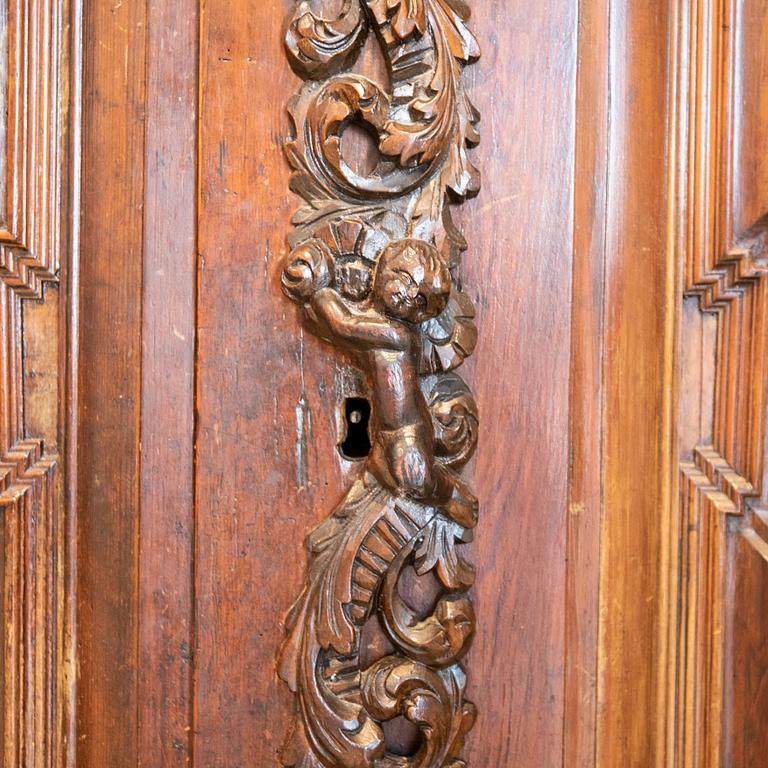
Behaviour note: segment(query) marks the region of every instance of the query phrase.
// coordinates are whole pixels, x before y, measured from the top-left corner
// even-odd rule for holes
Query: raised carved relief
[[[40,281],[55,278],[59,267],[61,239],[60,227],[63,123],[63,99],[66,93],[59,64],[67,21],[63,17],[64,3],[60,0],[18,0],[5,6],[6,19],[0,18],[5,38],[5,46],[0,41],[0,53],[7,47],[8,70],[5,77],[0,77],[0,87],[6,88],[0,103],[5,109],[0,115],[5,122],[0,132],[0,147],[5,153],[0,167],[0,192],[4,193],[0,201],[0,277],[20,295],[40,297]],[[5,4],[0,4],[0,17]]]
[[[763,580],[768,572],[765,558],[768,511],[764,478],[768,343],[768,271],[766,267],[766,235],[768,231],[765,153],[757,150],[768,138],[758,96],[765,91],[766,62],[741,52],[760,49],[765,4],[748,0],[707,1],[696,4],[679,3],[680,33],[676,41],[680,75],[672,141],[680,150],[674,181],[680,208],[676,225],[685,300],[682,325],[683,377],[681,388],[681,500],[682,582],[680,606],[683,628],[679,649],[678,760],[680,766],[721,765],[729,750],[724,721],[736,704],[727,701],[730,623],[738,600],[750,601],[750,596],[730,593],[741,565],[732,558],[741,541],[764,559]]]
[[[0,579],[3,611],[3,646],[0,652],[3,748],[0,763],[9,768],[59,764],[62,756],[59,743],[62,712],[62,613],[60,603],[62,537],[56,478],[55,434],[29,436],[28,423],[35,420],[36,410],[25,396],[25,385],[40,371],[27,370],[29,349],[24,335],[29,318],[27,299],[46,300],[42,282],[57,279],[62,237],[61,225],[62,145],[65,134],[66,98],[64,39],[68,23],[63,0],[18,0],[0,5],[0,153],[0,333],[3,351],[0,355]],[[58,398],[57,383],[50,382],[50,397]],[[51,322],[44,330],[54,335],[58,328]],[[55,349],[59,339],[53,339],[48,346]]]
[[[449,205],[479,191],[479,175],[468,154],[478,139],[478,117],[462,82],[462,69],[480,55],[478,45],[467,25],[469,10],[464,0],[346,0],[334,11],[300,0],[289,18],[285,43],[290,62],[306,83],[288,105],[295,131],[286,151],[293,170],[292,187],[305,201],[296,214],[282,277],[284,291],[299,307],[305,326],[357,366],[368,384],[372,402],[370,451],[357,478],[328,518],[309,535],[310,566],[306,584],[286,621],[287,636],[279,658],[279,674],[295,695],[296,716],[283,756],[284,766],[300,768],[438,768],[463,766],[459,753],[475,718],[475,707],[464,698],[465,676],[461,663],[475,632],[475,616],[468,593],[475,571],[461,554],[478,520],[478,501],[459,475],[476,447],[478,418],[472,391],[456,371],[476,346],[473,304],[462,288],[458,269],[467,243],[452,222]],[[416,615],[399,593],[400,574],[408,566],[423,576],[433,571],[443,591],[429,616]],[[354,170],[342,151],[342,134],[354,122],[375,137],[379,155],[374,170],[366,176]],[[387,87],[351,71],[368,34],[375,35],[389,67]],[[383,724],[403,716],[421,730],[420,746],[411,756],[388,752]],[[370,663],[361,661],[361,632],[371,617],[377,617],[395,651]]]

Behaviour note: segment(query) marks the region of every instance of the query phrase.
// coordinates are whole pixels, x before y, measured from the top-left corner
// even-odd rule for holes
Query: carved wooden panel
[[[677,247],[683,262],[683,304],[681,330],[681,423],[679,433],[682,456],[682,633],[679,651],[681,678],[676,752],[679,766],[747,766],[759,764],[756,738],[745,734],[746,720],[757,718],[761,701],[738,671],[753,662],[758,670],[762,662],[753,657],[757,634],[768,641],[757,612],[764,611],[764,583],[768,575],[768,550],[761,510],[765,502],[764,474],[768,336],[768,273],[766,269],[768,221],[768,165],[764,148],[768,144],[765,43],[765,2],[758,0],[679,4],[678,65],[680,74],[675,142],[680,152],[675,180],[679,210]]]
[[[0,210],[0,273],[6,283],[25,295],[40,295],[39,280],[54,278],[58,270],[60,250],[62,125],[61,99],[63,95],[60,62],[62,37],[67,21],[63,16],[64,3],[60,0],[4,0],[0,10],[6,21],[0,50],[7,49],[7,71],[0,81],[4,91],[0,104],[4,106],[5,118],[0,138],[3,156]]]
[[[0,107],[0,153],[0,338],[0,564],[4,626],[2,654],[2,763],[10,768],[54,765],[60,757],[62,627],[61,600],[62,572],[61,496],[56,484],[59,437],[59,344],[61,339],[57,290],[43,291],[43,281],[57,280],[62,234],[60,223],[65,104],[62,36],[67,25],[66,6],[61,0],[43,1],[11,0],[0,3]],[[48,303],[32,306],[30,299]]]
[[[462,288],[458,267],[468,244],[451,219],[449,192],[460,200],[479,191],[479,174],[469,158],[469,148],[478,142],[478,115],[461,81],[463,67],[479,57],[478,43],[468,28],[469,8],[456,0],[393,2],[349,0],[333,15],[299,2],[288,23],[285,45],[292,65],[308,81],[289,105],[295,133],[286,150],[293,170],[292,187],[305,201],[296,215],[281,282],[286,295],[299,304],[307,329],[349,356],[361,374],[365,395],[351,406],[347,439],[364,419],[370,433],[345,452],[362,460],[360,471],[331,515],[309,534],[309,577],[287,620],[287,638],[278,662],[279,673],[296,697],[296,721],[281,760],[288,767],[386,766],[459,767],[464,741],[476,718],[476,708],[464,697],[466,674],[460,663],[475,633],[475,612],[467,594],[475,574],[461,552],[476,526],[478,501],[458,475],[477,447],[478,415],[474,397],[457,370],[474,349],[477,336],[472,302]],[[400,582],[408,565],[421,577],[434,572],[443,589],[430,614],[420,615],[402,598]],[[369,173],[355,172],[344,154],[344,130],[354,122],[373,134],[380,155]],[[349,72],[367,35],[374,35],[387,63],[391,85]],[[407,757],[390,751],[384,724],[403,717],[419,729],[421,737]],[[392,650],[365,657],[361,639],[367,623],[378,619]]]
[[[251,762],[278,763],[295,699],[276,672],[275,655],[285,635],[285,615],[306,581],[305,533],[330,515],[365,463],[343,456],[347,400],[371,398],[370,387],[343,352],[299,325],[301,311],[281,293],[286,237],[298,200],[290,191],[285,146],[290,126],[284,103],[302,85],[283,55],[284,15],[299,3],[217,0],[207,3],[201,20],[199,141],[198,280],[196,303],[194,518],[193,725],[190,748],[198,765],[221,768]],[[560,0],[555,11],[534,0],[518,0],[501,8],[472,2],[474,34],[492,43],[464,75],[483,114],[485,140],[468,153],[484,171],[483,194],[451,210],[470,247],[460,267],[463,287],[483,314],[478,341],[488,352],[468,358],[459,371],[473,386],[490,449],[476,453],[472,488],[485,512],[471,547],[478,566],[473,600],[482,619],[467,657],[467,697],[479,714],[463,755],[470,764],[554,765],[562,754],[565,538],[568,450],[569,323],[574,94],[568,87],[576,70],[577,5]],[[151,603],[134,599],[130,551],[133,484],[100,472],[100,487],[83,478],[99,510],[122,535],[121,573],[105,576],[95,555],[84,584],[89,595],[107,580],[120,597],[102,601],[81,636],[97,634],[96,617],[118,629],[121,690],[130,692],[134,667],[131,635],[112,606],[126,601],[126,625],[147,622]],[[94,53],[93,76],[132,118],[141,59],[161,55],[132,36],[124,43],[119,26],[138,29],[141,14],[122,5],[114,22],[108,13],[91,15],[94,39],[107,39],[110,47]],[[98,736],[81,744],[84,760],[98,760],[101,745],[126,765],[134,753],[130,733],[121,734],[121,751],[99,719],[100,707],[107,707],[114,719],[131,718],[143,701],[92,693],[82,730]],[[107,278],[124,326],[143,292],[130,272],[126,297],[96,259],[88,259],[88,293],[100,307],[108,306],[99,288]],[[386,63],[375,35],[369,35],[352,70],[388,87]],[[118,414],[90,384],[91,396],[127,427],[110,459],[117,474],[119,455],[130,466],[136,415]],[[92,691],[103,673],[111,675],[109,649],[84,639]],[[98,233],[109,204],[100,188],[117,184],[97,168],[100,190],[91,192],[86,217]],[[383,723],[387,742],[409,752],[419,737],[400,717]],[[180,691],[183,666],[156,661],[155,684]],[[122,97],[108,62],[122,61],[129,43],[130,90]],[[168,505],[139,523],[164,525],[172,546],[177,510]],[[134,240],[120,227],[120,265],[142,258]],[[106,116],[115,134],[116,114],[93,99],[94,126]],[[189,172],[165,191],[167,201],[196,180]],[[110,441],[89,436],[89,457],[101,455]],[[541,121],[521,119],[534,103],[550,130],[542,132]],[[110,236],[94,234],[88,248],[100,253]],[[186,58],[177,50],[174,69],[193,76]],[[104,538],[93,523],[90,549],[95,553]],[[159,425],[142,419],[141,444]],[[98,165],[99,135],[93,135],[90,164]],[[140,206],[131,207],[131,230],[140,229]],[[133,382],[124,386],[126,411],[136,391]],[[141,143],[141,126],[130,126],[131,145]],[[98,354],[97,325],[89,342],[89,356]],[[150,743],[146,724],[138,734],[140,748]],[[185,571],[175,568],[176,587],[183,590]],[[152,245],[156,230],[146,227],[142,238]],[[533,41],[551,54],[531,55]],[[527,737],[544,722],[545,737]],[[168,311],[144,301],[146,313]],[[366,622],[364,646],[369,649],[370,622]],[[506,658],[503,673],[496,673],[499,656]],[[121,338],[128,356],[134,343]],[[136,566],[145,579],[146,559]],[[171,434],[184,439],[175,421]],[[128,190],[112,191],[123,202]]]

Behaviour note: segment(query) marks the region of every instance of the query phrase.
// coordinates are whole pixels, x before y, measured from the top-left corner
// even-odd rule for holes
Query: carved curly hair
[[[379,257],[374,282],[374,292],[390,314],[414,323],[436,317],[445,309],[451,292],[452,282],[450,271],[436,248],[428,242],[415,239],[404,239],[392,242],[383,249]]]

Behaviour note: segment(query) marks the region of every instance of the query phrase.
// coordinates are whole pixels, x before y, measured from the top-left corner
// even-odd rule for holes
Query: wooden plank
[[[572,302],[569,437],[570,454],[565,615],[566,626],[565,661],[566,685],[563,762],[565,768],[595,765],[598,605],[602,492],[603,383],[602,368],[604,329],[603,320],[608,157],[607,152],[609,96],[608,70],[608,31],[610,3],[605,0],[580,3],[576,141],[574,184],[573,298]]]
[[[191,760],[194,511],[193,484],[195,315],[197,255],[196,250],[197,178],[197,46],[199,22],[197,0],[158,0],[148,4],[148,29],[144,203],[144,244],[142,316],[141,485],[141,511],[139,557],[138,766],[188,766]]]
[[[673,447],[666,436],[665,396],[670,348],[667,332],[671,259],[667,259],[667,174],[666,119],[669,96],[668,48],[671,18],[669,2],[646,5],[612,3],[609,34],[610,122],[605,301],[604,408],[604,504],[601,533],[599,667],[596,764],[643,768],[662,764],[665,712],[658,712],[666,693],[664,644],[667,594],[661,582],[667,572],[665,522],[659,511],[663,508],[664,461]]]
[[[578,7],[574,2],[475,2],[473,27],[485,53],[470,75],[470,92],[482,115],[482,140],[473,158],[484,176],[480,197],[458,210],[455,216],[469,243],[462,276],[478,308],[479,343],[467,373],[480,406],[481,432],[472,485],[480,499],[480,522],[473,554],[479,572],[475,592],[479,628],[468,662],[471,698],[480,714],[467,749],[468,764],[537,768],[562,764],[563,739],[566,552],[569,458],[568,450],[573,228],[573,175],[575,159]]]
[[[295,311],[281,294],[279,279],[289,221],[298,200],[288,191],[289,170],[281,146],[289,131],[286,101],[299,83],[284,59],[281,43],[286,3],[233,0],[206,4],[201,31],[200,185],[198,310],[196,591],[198,608],[196,641],[195,762],[207,768],[228,768],[239,765],[275,765],[291,718],[291,696],[275,673],[275,659],[283,638],[283,620],[302,583],[306,559],[302,541],[309,529],[327,515],[341,491],[342,461],[336,449],[337,389],[345,387],[346,369],[319,341],[302,337]]]
[[[105,3],[89,0],[84,5],[84,71],[82,161],[82,247],[80,268],[78,518],[77,600],[79,683],[77,701],[77,766],[89,767],[134,768],[137,763],[137,702],[139,462],[141,398],[141,355],[144,157],[146,16],[144,3]]]

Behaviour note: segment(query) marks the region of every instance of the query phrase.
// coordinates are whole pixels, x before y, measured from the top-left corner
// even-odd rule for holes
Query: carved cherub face
[[[439,315],[446,307],[451,289],[451,275],[436,248],[427,242],[413,239],[405,239],[393,242],[386,246],[380,255],[374,280],[373,293],[376,300],[381,304],[388,315],[412,323],[419,323]]]

